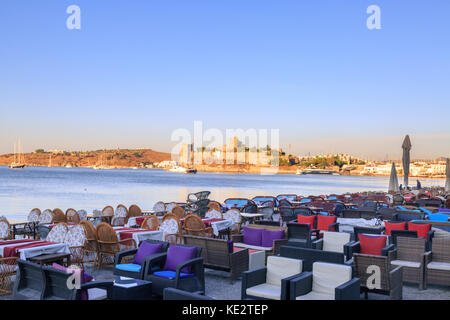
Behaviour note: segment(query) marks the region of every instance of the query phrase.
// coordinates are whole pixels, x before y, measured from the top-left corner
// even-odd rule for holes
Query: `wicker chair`
[[[391,269],[388,258],[385,256],[379,256],[356,253],[353,254],[355,276],[361,279],[361,289],[365,294],[365,299],[367,299],[369,292],[387,295],[389,296],[391,300],[401,300],[403,288],[402,279],[402,267],[398,266],[392,270]],[[380,275],[379,282],[375,282],[370,289],[367,285],[372,282],[373,272],[370,268],[374,266],[378,267],[380,271]]]
[[[172,209],[172,213],[178,217],[180,219],[181,219],[185,218],[186,214],[185,210],[181,207],[179,206],[177,206]]]
[[[64,213],[61,209],[57,208],[56,207],[53,211],[53,218],[52,223],[56,224],[59,223],[65,223],[67,222],[66,217]]]
[[[426,240],[423,238],[415,238],[399,237],[397,240],[397,245],[395,250],[389,251],[388,257],[392,267],[401,266],[403,267],[403,282],[410,282],[418,284],[421,291],[424,287],[424,265],[428,264],[430,257],[430,252],[425,252]]]
[[[17,266],[16,261],[17,261],[17,257],[8,257],[6,258],[0,258],[0,295],[6,294],[8,295],[12,293],[12,289],[13,285],[12,277],[16,275],[16,270]]]
[[[142,211],[139,206],[138,206],[134,204],[129,207],[128,212],[129,217],[137,217],[142,216]]]
[[[182,230],[181,223],[177,216],[173,214],[169,213],[165,215],[164,216],[160,225],[160,229],[163,233],[164,241],[168,241],[171,243],[177,243],[182,240]],[[175,238],[175,242],[167,239],[173,239],[174,236]]]
[[[75,209],[71,208],[70,208],[66,210],[66,215],[65,213],[67,223],[72,223],[77,224],[81,221],[80,217],[78,213]]]
[[[112,206],[105,206],[102,211],[102,220],[111,223],[111,221],[114,215],[114,210]]]
[[[172,210],[179,205],[175,202],[171,202],[167,204],[166,203],[165,209],[166,207],[166,212],[169,213],[173,213],[173,211]]]
[[[207,206],[208,208],[208,210],[212,209],[216,209],[215,210],[220,212],[222,211],[220,203],[216,201],[210,201]]]
[[[76,225],[69,229],[64,240],[64,243],[68,244],[71,254],[71,262],[77,264],[84,270],[84,250],[87,244],[86,231],[82,225]]]
[[[157,216],[152,215],[145,218],[141,226],[141,228],[146,229],[152,230],[152,231],[160,229],[159,228],[159,220]]]
[[[115,263],[115,255],[119,252],[129,249],[137,248],[134,239],[129,239],[119,240],[117,235],[113,228],[109,224],[105,223],[101,223],[97,226],[96,230],[98,245],[97,265],[99,270],[102,265],[104,256],[108,257],[112,257],[111,263]]]
[[[39,208],[35,208],[31,210],[27,218],[27,221],[32,222],[37,222],[39,221],[39,217],[41,213],[41,210]]]
[[[87,214],[86,210],[82,209],[80,210],[77,211],[77,212],[79,216],[80,220],[80,221],[85,220],[87,220]]]
[[[190,215],[187,215],[184,221],[183,232],[185,235],[190,235],[204,237],[208,237],[212,238],[214,236],[213,231],[214,230],[210,227],[207,228],[201,218],[196,215],[192,214],[188,214]]]
[[[156,215],[163,215],[166,211],[166,207],[164,202],[160,201],[156,203],[155,203],[153,207],[153,209]]]
[[[86,237],[86,241],[84,251],[84,262],[97,262],[98,246],[98,244],[96,230],[92,224],[92,223],[86,220],[81,220],[80,225],[84,228]]]
[[[68,227],[66,223],[58,223],[51,229],[46,238],[46,241],[52,242],[63,243],[65,239],[68,232]]]
[[[238,209],[231,209],[223,213],[223,218],[233,220],[234,224],[232,232],[234,234],[239,234],[241,230],[242,218],[242,217]]]
[[[129,215],[128,210],[124,205],[120,204],[116,207],[116,209],[114,215],[112,218],[111,223],[112,226],[121,226],[125,225],[128,221]]]
[[[430,256],[429,263],[425,265],[425,280],[424,287],[426,290],[428,284],[435,284],[439,285],[450,286],[450,238],[438,238],[433,241],[432,251]]]
[[[38,219],[39,224],[48,224],[52,223],[53,219],[53,212],[49,209],[45,209],[39,216],[39,221]]]
[[[9,240],[11,237],[10,229],[10,225],[8,221],[6,219],[2,219],[1,221],[0,219],[0,240]]]
[[[205,218],[206,218],[223,219],[223,215],[221,211],[218,211],[214,209],[209,209],[205,214]]]

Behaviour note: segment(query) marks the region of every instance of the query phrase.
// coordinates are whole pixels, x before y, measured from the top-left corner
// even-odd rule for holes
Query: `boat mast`
[[[13,162],[15,165],[16,161],[16,142],[14,142],[14,162]]]

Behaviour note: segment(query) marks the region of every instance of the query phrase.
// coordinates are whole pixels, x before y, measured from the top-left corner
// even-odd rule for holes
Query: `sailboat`
[[[104,164],[104,162],[105,150],[101,156],[100,161],[100,165],[97,165],[97,164],[92,168],[95,170],[101,170],[110,169],[112,168]]]
[[[52,167],[52,154],[50,154],[48,167]]]
[[[16,147],[16,143],[14,143],[14,160],[9,166],[10,168],[15,169],[22,169],[26,166],[24,162],[23,161],[23,156],[21,143],[19,138],[17,149]]]

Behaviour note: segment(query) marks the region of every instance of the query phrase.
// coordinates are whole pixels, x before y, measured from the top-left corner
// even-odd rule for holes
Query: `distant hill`
[[[167,160],[171,160],[171,153],[160,152],[149,149],[115,149],[113,150],[103,150],[80,152],[46,152],[42,150],[37,150],[37,152],[23,154],[24,162],[29,166],[48,166],[51,156],[51,166],[58,167],[69,165],[73,167],[90,167],[101,164],[113,167],[142,167],[153,163]],[[0,155],[0,165],[8,165],[15,159],[13,154]]]

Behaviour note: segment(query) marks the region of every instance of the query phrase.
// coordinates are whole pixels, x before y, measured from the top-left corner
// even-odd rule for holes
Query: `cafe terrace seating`
[[[41,213],[41,210],[37,208],[33,208],[28,215],[27,220],[27,221],[32,222],[39,222],[39,217]]]
[[[165,203],[163,201],[159,201],[154,204],[153,209],[156,215],[162,215],[166,212]]]
[[[344,253],[348,261],[348,252],[345,251],[346,247],[350,242],[351,237],[350,233],[343,232],[339,232],[323,231],[323,237],[319,239],[312,242],[312,248],[327,251],[337,252]]]
[[[360,278],[352,278],[352,267],[345,265],[320,262],[314,262],[312,268],[312,272],[304,272],[299,276],[294,279],[290,280],[290,300],[360,300]]]
[[[129,217],[137,217],[142,216],[142,211],[138,205],[134,204],[130,206],[128,210]]]
[[[64,213],[61,209],[57,208],[56,208],[52,210],[53,214],[53,218],[51,223],[55,224],[60,223],[65,223],[67,222],[66,217]]]
[[[117,235],[113,228],[109,224],[102,222],[97,226],[96,231],[98,245],[97,262],[98,269],[103,265],[104,259],[108,257],[112,258],[111,264],[115,259],[115,255],[119,252],[128,249],[135,248],[136,244],[134,239],[127,239],[119,240]]]
[[[186,215],[186,213],[184,209],[180,206],[177,206],[172,209],[172,213],[178,217],[179,219],[183,219]]]
[[[228,210],[222,214],[223,218],[223,219],[227,219],[232,220],[234,224],[233,226],[232,233],[237,234],[239,234],[241,229],[242,219],[241,215],[238,209],[232,209]]]
[[[182,228],[181,223],[177,216],[171,213],[166,213],[168,214],[165,214],[160,225],[159,230],[163,232],[163,239],[164,241],[168,241],[171,243],[177,243],[181,242],[182,238]]]
[[[52,228],[51,229],[47,236],[45,240],[49,242],[63,243],[66,236],[68,232],[68,227],[66,223],[58,223]]]
[[[84,228],[86,239],[86,241],[84,249],[84,253],[83,262],[88,262],[97,263],[98,259],[97,254],[98,250],[98,246],[97,235],[96,230],[92,224],[92,223],[86,220],[81,220],[80,225]]]
[[[146,260],[150,259],[153,255],[166,252],[170,243],[156,240],[143,240],[138,248],[131,249],[119,252],[116,256],[116,260],[115,264],[114,275],[122,276],[127,277],[138,279],[144,279],[144,273],[146,264]]]
[[[242,283],[241,298],[242,300],[251,299],[289,300],[290,280],[300,275],[302,271],[302,260],[288,258],[277,256],[269,256],[267,260],[267,266],[262,268],[257,269],[244,272],[242,275]]]
[[[287,245],[280,246],[280,256],[295,259],[299,259],[303,261],[303,271],[312,271],[313,263],[318,261],[339,264],[345,264],[345,257],[343,253],[319,250],[310,248],[304,248],[291,246]]]
[[[173,209],[179,205],[175,202],[171,202],[165,205],[166,211],[168,213],[173,213]]]
[[[399,237],[397,240],[397,244],[396,249],[388,252],[388,258],[391,264],[391,267],[402,266],[403,268],[403,282],[417,283],[421,291],[424,287],[424,271],[425,267],[430,261],[430,253],[425,251],[426,241],[424,238],[415,238]]]
[[[202,247],[202,256],[204,260],[204,266],[208,268],[222,270],[230,272],[230,284],[234,280],[241,276],[242,272],[247,271],[249,267],[249,249],[233,250],[233,242],[221,239],[216,239],[204,237],[185,235],[184,236],[184,243],[191,246]]]
[[[286,235],[286,228],[284,227],[269,226],[263,225],[250,224],[243,228],[243,234],[236,234],[232,235],[232,239],[235,247],[245,248],[250,249],[264,251],[267,261],[267,257],[274,254],[279,246],[284,244],[287,242]]]
[[[80,217],[78,213],[75,209],[71,208],[70,208],[66,210],[66,214],[65,215],[67,224],[68,223],[73,223],[77,224],[81,221]]]
[[[373,255],[369,254],[353,253],[354,267],[354,272],[355,276],[361,279],[361,290],[365,295],[365,299],[368,299],[368,293],[373,293],[387,295],[389,296],[391,300],[401,300],[403,296],[403,271],[401,266],[398,266],[392,269],[387,256]],[[374,272],[378,272],[379,269],[379,280],[373,277]]]
[[[120,204],[116,207],[116,209],[112,218],[111,223],[112,226],[123,226],[127,223],[128,219],[128,210],[124,205]]]
[[[11,238],[10,230],[10,226],[9,222],[5,219],[1,219],[0,222],[0,240],[7,240]]]
[[[149,215],[151,216],[146,217],[142,223],[141,228],[150,230],[155,231],[155,230],[159,230],[159,221],[158,217],[154,215]]]
[[[203,260],[201,256],[202,248],[176,244],[171,244],[167,252],[155,255],[146,260],[144,275],[144,279],[152,282],[152,289],[154,294],[162,296],[164,289],[170,287],[191,292],[205,292],[205,284]]]
[[[212,227],[206,227],[205,224],[199,216],[192,214],[190,214],[185,217],[183,227],[183,234],[187,235],[191,235],[203,237],[210,237],[210,238],[214,237],[214,235]]]
[[[312,242],[314,240],[317,238],[318,234],[317,230],[311,230],[311,223],[298,223],[292,222],[287,224],[287,241],[284,245],[298,247],[311,248]],[[275,254],[279,252],[277,251]],[[314,217],[316,216],[311,216]]]
[[[359,234],[358,241],[354,241],[346,244],[344,248],[344,252],[346,252],[347,256],[348,263],[352,263],[351,259],[355,253],[365,254],[379,256],[387,256],[389,251],[394,249],[396,247],[393,245],[389,245],[388,240],[386,235],[366,234]]]
[[[77,225],[70,227],[64,239],[64,243],[68,244],[71,255],[71,263],[79,266],[84,270],[84,262],[85,250],[87,243],[85,228],[81,225]]]
[[[223,219],[223,215],[221,211],[218,211],[214,209],[209,209],[205,214],[205,218],[222,219]]]
[[[53,222],[53,214],[51,210],[49,209],[45,209],[39,216],[39,224],[49,224]]]
[[[450,239],[446,238],[436,238],[433,242],[432,250],[425,266],[424,288],[426,289],[428,284],[434,284],[439,285],[450,286]]]

